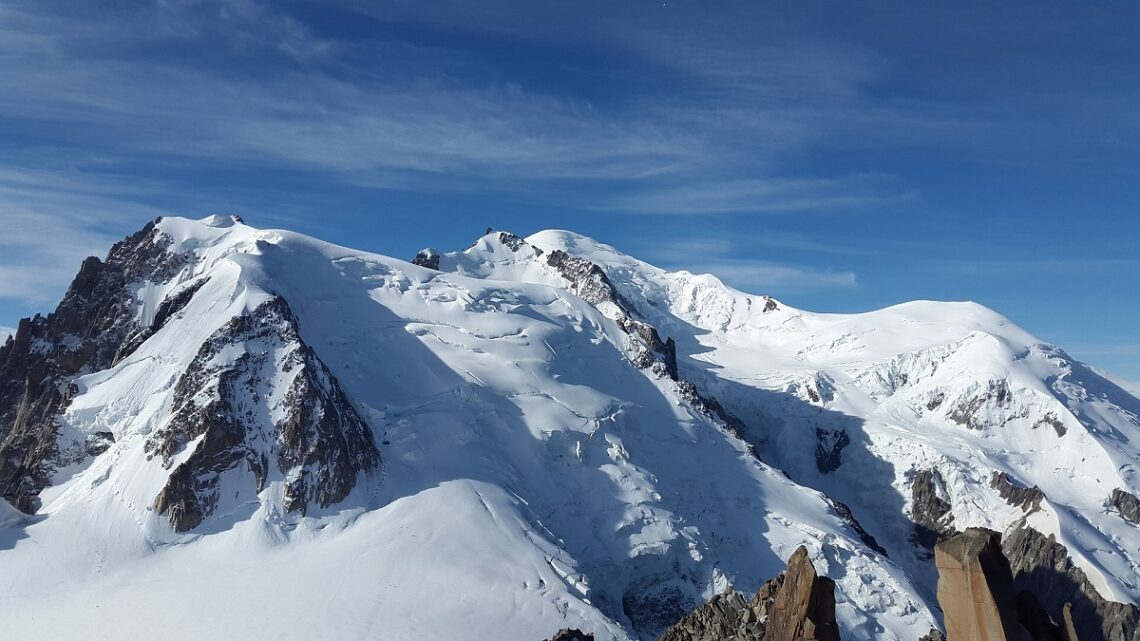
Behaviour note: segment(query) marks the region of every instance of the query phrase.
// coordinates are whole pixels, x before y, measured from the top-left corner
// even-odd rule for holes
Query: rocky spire
[[[839,631],[835,619],[834,581],[818,576],[805,548],[801,546],[793,554],[785,571],[763,585],[749,603],[740,593],[732,590],[716,596],[663,633],[657,641],[839,641]]]
[[[1018,622],[1011,569],[1001,550],[1001,537],[999,533],[981,528],[969,528],[964,532],[940,543],[935,546],[935,561],[939,575],[937,597],[943,611],[949,641],[1029,641],[1028,633]]]
[[[939,574],[937,598],[944,615],[947,641],[1077,641],[1069,604],[1065,604],[1060,622],[1054,621],[1042,606],[1033,591],[1016,591],[1012,569],[1002,550],[1001,535],[995,531],[979,528],[970,528],[935,546],[935,559]]]

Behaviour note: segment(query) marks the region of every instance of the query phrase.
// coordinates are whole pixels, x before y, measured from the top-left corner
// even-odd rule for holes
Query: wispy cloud
[[[899,190],[894,179],[888,176],[864,174],[833,179],[776,178],[698,182],[644,191],[618,197],[601,207],[607,209],[639,213],[705,214],[710,213],[773,213],[778,212],[839,211],[859,208],[891,206],[913,200],[918,196],[913,192]]]
[[[324,172],[353,182],[404,189],[436,190],[440,173],[459,186],[486,188],[488,179],[504,187],[523,181],[568,180],[638,181],[663,175],[695,186],[685,194],[638,193],[611,203],[616,211],[652,211],[660,201],[677,203],[672,211],[697,213],[765,208],[800,211],[873,202],[906,195],[896,185],[886,195],[868,186],[868,175],[825,180],[761,177],[778,155],[797,152],[840,134],[835,122],[862,132],[871,120],[899,132],[926,115],[885,113],[866,96],[876,61],[855,52],[826,47],[735,51],[670,32],[647,31],[635,37],[619,37],[616,24],[590,32],[612,50],[622,49],[661,76],[683,83],[684,91],[658,90],[631,94],[625,102],[604,105],[572,93],[541,90],[473,72],[466,52],[384,41],[343,43],[316,36],[297,19],[250,0],[223,2],[164,2],[130,15],[53,17],[40,12],[5,10],[0,35],[6,46],[0,76],[0,115],[19,120],[32,118],[114,155],[150,154],[165,162],[179,158],[277,166]],[[168,47],[205,48],[201,58],[138,55],[131,50]],[[237,69],[208,64],[213,50],[237,61]],[[258,60],[270,73],[242,73],[239,64]],[[710,179],[729,172],[741,176],[728,182]]]
[[[782,295],[813,290],[832,288],[852,288],[858,285],[857,275],[852,271],[843,269],[831,270],[741,256],[743,248],[740,242],[729,238],[710,235],[697,239],[657,239],[642,245],[640,253],[646,258],[668,269],[689,271],[695,273],[711,273],[727,283],[744,291],[766,294],[778,293]]]
[[[69,43],[78,31],[97,41],[97,48],[108,47],[121,31],[103,33],[80,21],[14,15],[1,30],[0,40],[10,43],[0,75],[0,113],[8,118],[48,120],[118,154],[143,154],[275,165],[330,172],[351,181],[401,187],[438,188],[438,180],[425,180],[421,173],[504,179],[631,179],[657,174],[708,156],[709,148],[699,137],[664,123],[605,112],[580,99],[539,94],[505,82],[472,83],[437,74],[415,62],[416,51],[402,53],[414,60],[383,63],[372,73],[342,78],[316,65],[287,65],[268,76],[247,76],[140,57],[101,57],[74,51]],[[224,35],[239,43],[251,38],[244,24],[265,10],[243,1],[238,12],[227,5],[220,15],[241,17],[221,21]],[[302,39],[290,21],[281,19],[265,28],[262,39]],[[153,22],[169,23],[173,17],[160,14],[135,27],[143,34]],[[305,41],[286,48],[330,48]]]
[[[0,326],[0,344],[7,340],[8,337],[15,334],[15,328],[12,328],[4,326]]]
[[[805,267],[752,259],[723,259],[715,261],[695,263],[685,268],[689,272],[714,274],[723,281],[745,291],[756,293],[768,293],[779,290],[782,294],[825,288],[852,288],[857,286],[857,278],[855,272],[843,271],[832,272]]]
[[[85,256],[104,255],[110,245],[126,231],[140,225],[139,221],[157,216],[161,212],[122,195],[124,191],[138,192],[147,188],[143,182],[129,186],[120,184],[114,176],[99,177],[65,170],[51,171],[17,169],[0,167],[0,219],[4,227],[0,237],[0,298],[9,298],[40,306],[57,301]]]

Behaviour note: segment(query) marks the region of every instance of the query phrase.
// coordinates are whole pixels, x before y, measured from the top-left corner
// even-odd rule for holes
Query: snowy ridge
[[[1106,598],[1134,603],[1140,600],[1139,531],[1104,508],[1115,487],[1137,494],[1140,484],[1136,468],[1140,455],[1140,407],[1135,396],[1056,348],[1041,342],[992,311],[972,303],[914,302],[858,315],[812,314],[781,305],[764,313],[768,299],[741,294],[709,276],[664,272],[623,255],[612,248],[568,232],[541,232],[527,240],[545,249],[564,248],[598,262],[631,300],[669,301],[668,310],[649,304],[639,311],[677,339],[683,374],[699,378],[742,417],[765,415],[763,396],[748,390],[802,393],[801,398],[844,416],[860,417],[868,443],[829,479],[790,453],[811,451],[809,430],[773,435],[770,430],[779,419],[764,421],[767,433],[754,433],[756,443],[775,442],[773,447],[761,448],[762,457],[789,471],[796,480],[821,489],[853,506],[857,514],[873,513],[880,502],[848,490],[877,463],[864,455],[895,467],[894,487],[905,497],[910,471],[928,466],[943,470],[958,526],[985,525],[1003,531],[1017,520],[988,484],[992,471],[1006,472],[1024,486],[1039,486],[1047,498],[1041,513],[1030,520],[1041,532],[1056,534]],[[877,540],[898,540],[879,528],[899,515],[883,512],[867,519]]]
[[[78,375],[59,423],[59,441],[79,453],[42,493],[39,514],[0,522],[0,618],[15,637],[33,637],[65,593],[74,608],[56,638],[110,638],[157,628],[168,638],[230,637],[435,639],[470,638],[543,639],[561,627],[583,628],[603,639],[647,639],[728,585],[749,593],[780,571],[796,546],[806,545],[818,570],[837,582],[837,615],[845,639],[917,639],[935,625],[932,571],[908,517],[911,480],[919,470],[939,470],[956,524],[1007,528],[1022,520],[1059,538],[1103,595],[1136,602],[1140,530],[1103,506],[1115,487],[1137,494],[1138,399],[980,305],[919,302],[854,316],[813,314],[728,288],[713,276],[665,272],[582,236],[550,230],[525,238],[492,232],[461,253],[421,252],[416,264],[339,247],[291,232],[255,229],[231,217],[199,220],[164,219],[155,226],[167,253],[181,257],[174,272],[128,285],[137,332],[111,367]],[[210,504],[189,521],[175,520],[163,496],[182,467],[191,467],[189,503]],[[990,484],[996,471],[1046,496],[1032,512],[1006,502]],[[891,557],[874,552],[830,501],[841,500]],[[715,400],[743,429],[734,429],[707,404]],[[218,406],[233,420],[209,420]],[[300,384],[308,404],[291,403]]]

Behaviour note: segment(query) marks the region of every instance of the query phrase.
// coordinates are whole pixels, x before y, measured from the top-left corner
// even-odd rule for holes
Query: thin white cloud
[[[440,173],[459,184],[487,186],[486,181],[599,180],[618,182],[665,176],[723,194],[715,204],[733,212],[750,196],[781,189],[779,207],[803,210],[867,200],[868,194],[792,195],[795,185],[746,178],[726,185],[707,184],[710,176],[753,172],[781,154],[798,152],[841,133],[836,123],[851,123],[854,130],[902,131],[917,116],[883,112],[865,96],[877,62],[859,52],[824,48],[726,50],[697,39],[651,30],[627,38],[607,23],[586,34],[684,84],[684,91],[633,93],[622,106],[600,106],[582,97],[533,90],[499,80],[472,81],[463,52],[373,42],[368,66],[340,51],[362,52],[314,36],[298,20],[249,0],[220,3],[171,2],[113,21],[92,17],[62,18],[7,10],[0,22],[0,40],[7,44],[0,70],[0,114],[17,119],[31,115],[67,126],[113,154],[264,164],[327,172],[347,180],[405,189],[438,190]],[[253,51],[274,61],[274,72],[256,75],[223,73],[160,57],[109,56],[126,33],[131,44],[167,41],[210,45],[239,56]],[[614,210],[641,211],[653,202],[637,194]],[[705,211],[694,196],[677,207],[695,214]]]
[[[98,176],[66,171],[49,171],[3,168],[0,173],[0,253],[0,296],[39,306],[57,302],[85,256],[106,254],[108,247],[125,233],[162,213],[119,194],[130,190],[137,194],[148,188],[142,183],[134,187],[118,184],[113,176]]]
[[[847,209],[895,205],[914,200],[917,196],[912,192],[900,192],[889,176],[861,174],[835,179],[805,178],[781,178],[699,182],[619,196],[601,207],[626,212],[654,214],[759,213],[849,210]]]
[[[827,271],[768,261],[748,259],[722,259],[714,261],[694,263],[684,269],[697,273],[711,273],[727,283],[741,290],[756,293],[771,293],[778,290],[783,296],[792,292],[830,288],[852,288],[858,286],[856,273],[849,271]]]
[[[16,329],[4,326],[0,326],[0,344],[2,344],[6,341],[9,336],[14,336]]]
[[[697,273],[709,273],[740,290],[762,294],[778,293],[785,295],[796,292],[832,288],[852,288],[858,285],[857,275],[852,271],[843,269],[835,270],[820,269],[780,262],[741,257],[741,241],[721,237],[711,234],[699,239],[684,238],[658,239],[641,245],[641,253],[647,258],[666,268]]]

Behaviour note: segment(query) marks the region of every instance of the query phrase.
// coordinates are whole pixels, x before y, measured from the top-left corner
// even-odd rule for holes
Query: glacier
[[[58,448],[31,515],[0,500],[0,619],[11,638],[106,639],[122,637],[336,639],[546,638],[561,627],[582,628],[605,640],[647,639],[728,586],[750,593],[781,570],[794,549],[804,544],[818,570],[836,580],[837,619],[847,639],[917,639],[938,624],[933,565],[917,534],[916,478],[931,478],[952,527],[1031,528],[1058,541],[1101,598],[1126,603],[1140,602],[1140,529],[1107,504],[1115,489],[1140,494],[1140,399],[1126,387],[978,304],[918,301],[864,314],[816,314],[728,287],[712,275],[667,272],[571,231],[543,231],[524,238],[492,230],[464,251],[425,250],[412,262],[357,251],[287,231],[255,229],[232,217],[162,218],[139,243],[171,260],[124,283],[122,320],[131,326],[104,367],[81,369],[67,379],[67,399],[54,423]],[[159,499],[186,465],[199,519],[178,520]],[[188,416],[225,406],[229,430],[183,430]],[[276,301],[285,306],[265,334],[232,331]],[[998,480],[1042,495],[1033,504],[1010,503]],[[323,401],[298,414],[297,381]],[[26,348],[45,357],[59,346],[44,342]]]

